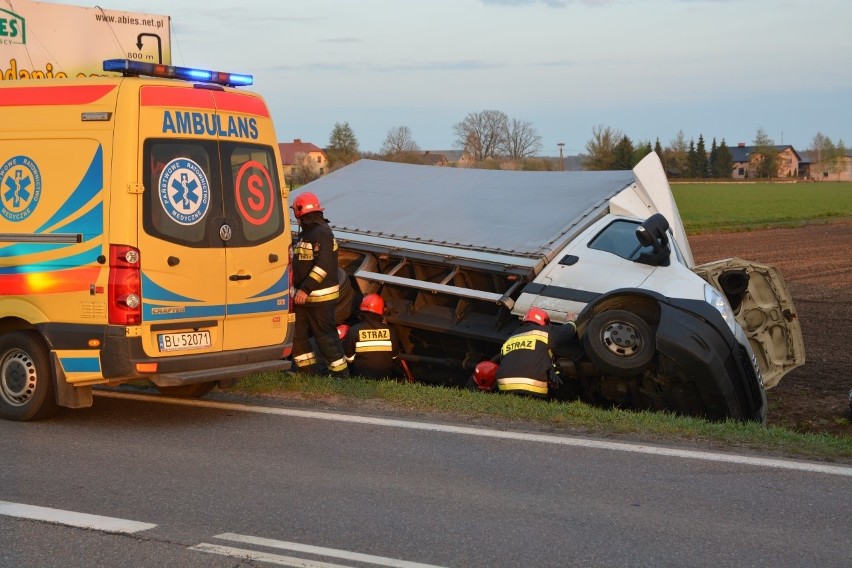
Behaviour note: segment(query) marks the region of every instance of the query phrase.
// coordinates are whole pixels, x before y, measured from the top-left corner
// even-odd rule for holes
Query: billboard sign
[[[108,10],[97,7],[85,7],[20,0],[0,0],[0,80],[78,77],[103,75],[102,62],[107,59],[128,59],[153,63],[171,64],[170,29],[170,17]]]

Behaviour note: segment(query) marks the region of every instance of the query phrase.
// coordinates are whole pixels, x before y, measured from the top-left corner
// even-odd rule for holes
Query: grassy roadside
[[[430,413],[458,420],[476,420],[478,424],[491,422],[496,427],[514,426],[566,434],[580,434],[646,441],[652,440],[679,443],[699,443],[703,448],[712,447],[718,449],[748,449],[774,454],[811,459],[824,459],[852,463],[852,437],[839,438],[829,435],[802,434],[781,428],[731,422],[715,423],[695,418],[680,417],[669,413],[633,412],[600,409],[578,402],[547,402],[515,396],[507,396],[425,385],[354,378],[338,381],[328,377],[272,374],[259,374],[245,379],[227,391],[246,394],[284,396],[321,405],[350,407],[357,411],[367,407],[375,411],[378,406],[382,413]]]

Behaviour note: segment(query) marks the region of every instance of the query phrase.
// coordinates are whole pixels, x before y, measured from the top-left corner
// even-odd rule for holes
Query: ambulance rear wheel
[[[656,352],[653,333],[649,325],[639,316],[631,312],[623,310],[609,310],[594,316],[588,324],[584,338],[584,345],[587,355],[598,368],[606,373],[618,376],[629,376],[641,373],[652,360]]]
[[[18,331],[0,336],[0,417],[11,420],[22,421],[34,420],[48,417],[54,414],[57,409],[54,392],[53,378],[47,349],[39,337],[34,332]]]
[[[216,381],[178,386],[156,386],[157,390],[163,395],[178,398],[198,398],[202,397],[211,391],[216,385]]]

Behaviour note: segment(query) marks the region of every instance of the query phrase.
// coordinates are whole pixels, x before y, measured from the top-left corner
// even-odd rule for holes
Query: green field
[[[746,230],[758,228],[785,226],[796,226],[809,222],[830,220],[836,218],[852,217],[852,182],[825,182],[821,183],[694,183],[672,184],[672,190],[687,232],[691,234],[702,232],[722,230]]]

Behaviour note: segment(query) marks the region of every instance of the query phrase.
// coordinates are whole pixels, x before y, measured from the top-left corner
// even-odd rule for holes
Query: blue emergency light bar
[[[125,76],[146,76],[179,79],[200,82],[217,84],[225,86],[248,86],[253,84],[253,75],[229,73],[202,69],[189,68],[142,62],[124,59],[112,59],[103,61],[103,71],[121,72]]]

